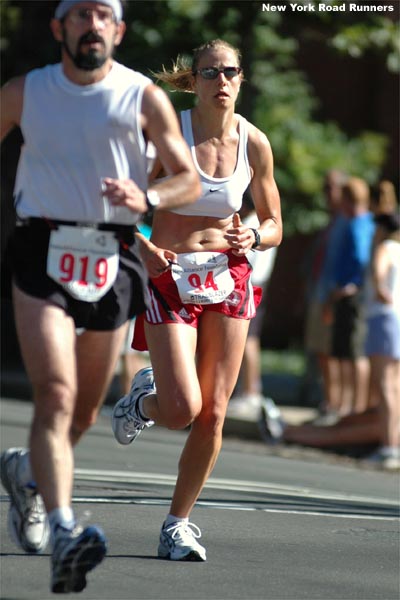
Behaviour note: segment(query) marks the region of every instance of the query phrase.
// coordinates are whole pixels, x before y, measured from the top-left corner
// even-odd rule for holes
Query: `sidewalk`
[[[224,435],[225,439],[236,438],[254,444],[259,444],[261,448],[266,448],[269,454],[296,460],[308,461],[347,465],[369,470],[376,468],[366,464],[362,459],[355,457],[348,453],[341,453],[331,449],[327,450],[282,443],[270,445],[263,441],[258,424],[259,412],[249,415],[237,417],[227,416],[224,426]],[[21,400],[30,401],[31,395],[29,383],[25,374],[21,370],[1,372],[1,396]],[[319,412],[314,408],[294,405],[286,403],[290,400],[289,390],[280,390],[282,395],[283,403],[278,400],[276,402],[284,420],[291,425],[296,425],[313,420]],[[120,392],[118,379],[116,376],[113,381],[104,405],[113,406],[120,396]],[[292,398],[292,402],[296,402],[296,395]]]
[[[245,439],[262,440],[258,425],[258,419],[259,415],[258,412],[253,414],[243,415],[239,417],[227,416],[225,420],[224,430],[224,434],[229,435],[236,435]],[[285,422],[291,425],[298,425],[316,418],[318,412],[315,408],[283,405],[277,405]]]
[[[22,370],[8,370],[1,373],[1,396],[23,400],[30,400],[31,394],[30,385],[26,375]],[[296,394],[290,395],[291,390],[287,389],[283,390],[281,385],[280,394],[283,403],[276,401],[279,408],[285,421],[289,424],[297,425],[311,420],[317,416],[318,412],[315,408],[298,406],[289,404],[290,400],[294,401]],[[260,440],[261,439],[257,423],[258,417],[258,412],[253,415],[249,415],[238,417],[227,417],[225,423],[224,432],[228,435],[237,435],[246,439]],[[112,407],[121,395],[119,385],[118,376],[115,376],[106,398],[105,404]]]

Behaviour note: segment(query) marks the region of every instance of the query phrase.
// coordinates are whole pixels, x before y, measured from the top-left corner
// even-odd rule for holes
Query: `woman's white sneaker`
[[[145,419],[139,414],[138,405],[140,399],[148,395],[156,393],[153,371],[151,367],[145,367],[136,373],[135,377],[133,378],[131,388],[128,394],[120,399],[115,405],[112,414],[112,427],[115,439],[121,444],[126,445],[134,441],[141,431],[147,427],[154,425],[154,421]]]
[[[206,561],[206,549],[197,542],[197,539],[201,537],[201,531],[195,524],[188,522],[176,522],[166,526],[164,522],[160,535],[160,541],[158,549],[158,555],[159,557],[177,561],[193,561],[197,562]]]

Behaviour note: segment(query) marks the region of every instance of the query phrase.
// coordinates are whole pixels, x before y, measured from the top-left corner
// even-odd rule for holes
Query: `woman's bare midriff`
[[[151,241],[159,247],[171,250],[178,253],[209,251],[221,251],[231,248],[224,238],[226,232],[232,228],[232,216],[225,219],[220,219],[212,217],[192,216],[179,215],[166,211],[159,210],[154,214]]]

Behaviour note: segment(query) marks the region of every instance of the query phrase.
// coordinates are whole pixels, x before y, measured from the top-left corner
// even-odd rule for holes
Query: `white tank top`
[[[137,222],[139,215],[124,207],[112,207],[101,194],[101,182],[104,177],[133,179],[142,190],[146,190],[148,161],[145,154],[152,149],[147,147],[140,124],[141,103],[144,89],[152,80],[114,61],[111,70],[103,80],[92,85],[82,86],[74,84],[64,75],[61,64],[51,65],[31,71],[26,77],[21,125],[24,141],[19,162],[15,187],[15,201],[17,214],[21,217],[42,217],[83,222],[133,224]]]
[[[231,176],[223,178],[216,178],[206,174],[199,166],[196,156],[190,110],[181,112],[182,133],[190,148],[193,160],[200,177],[202,188],[202,196],[194,203],[182,208],[170,210],[177,214],[189,216],[208,216],[222,219],[230,216],[241,209],[243,195],[251,180],[251,170],[248,162],[247,151],[248,129],[246,120],[239,115],[239,141],[235,171]]]
[[[400,317],[400,243],[394,240],[385,240],[383,243],[389,255],[390,264],[384,284],[391,293],[393,300],[393,304],[386,304],[377,300],[371,274],[368,276],[366,287],[366,316],[371,317],[383,314],[394,313]]]

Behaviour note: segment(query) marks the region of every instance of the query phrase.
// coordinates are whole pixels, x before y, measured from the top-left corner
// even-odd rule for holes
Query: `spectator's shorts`
[[[331,354],[332,340],[332,326],[323,322],[323,304],[315,301],[311,301],[308,307],[305,325],[305,341],[304,341],[306,350],[311,353],[320,354],[329,356]]]
[[[365,347],[366,323],[362,312],[360,296],[358,293],[352,296],[343,298],[334,304],[334,319],[332,333],[332,356],[341,359],[354,359],[360,357],[365,356]]]
[[[217,312],[236,319],[251,319],[256,315],[256,310],[262,299],[262,291],[260,287],[252,285],[250,280],[251,274],[251,267],[245,256],[238,257],[228,250],[228,265],[230,274],[234,282],[234,289],[224,301],[213,304],[201,304],[183,303],[178,292],[176,284],[169,269],[159,277],[151,279],[149,287],[150,291],[150,308],[136,320],[135,332],[133,344],[134,348],[140,350],[148,349],[144,337],[143,318],[148,323],[153,325],[171,323],[181,323],[197,328],[199,319],[205,311]]]
[[[119,258],[117,275],[112,287],[97,302],[86,302],[72,297],[66,289],[47,274],[47,261],[50,233],[60,225],[72,225],[70,223],[31,218],[16,227],[9,242],[8,255],[15,285],[22,291],[31,296],[46,300],[60,307],[75,320],[75,327],[99,331],[115,330],[134,316],[144,311],[148,307],[147,275],[139,256],[138,245],[134,234],[135,226],[109,224],[100,224],[95,227],[100,231],[113,231],[119,247]]]
[[[367,319],[367,334],[365,346],[365,352],[367,356],[380,355],[396,360],[400,360],[400,316],[393,313],[388,313],[371,317]]]

